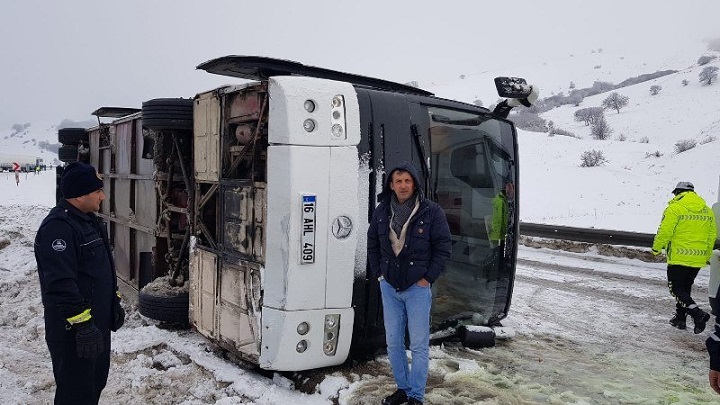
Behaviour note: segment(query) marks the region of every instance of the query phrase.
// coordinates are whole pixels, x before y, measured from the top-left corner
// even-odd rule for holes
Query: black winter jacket
[[[443,210],[434,202],[424,198],[420,192],[417,171],[411,163],[406,162],[389,171],[383,192],[377,196],[380,203],[374,210],[367,234],[367,251],[370,273],[376,277],[381,276],[398,291],[403,291],[423,278],[433,284],[439,277],[451,252],[451,236],[446,216]],[[413,179],[421,202],[415,214],[410,218],[404,246],[398,256],[394,254],[389,236],[391,212],[390,199],[393,192],[390,188],[393,172],[399,169],[409,172]]]
[[[114,312],[119,304],[115,269],[105,228],[95,213],[84,214],[66,201],[62,200],[50,212],[40,226],[35,239],[34,247],[40,282],[46,330],[46,341],[73,340],[75,335],[66,319],[77,315],[89,308],[95,326],[107,336],[110,329],[115,330],[114,322],[115,316]]]

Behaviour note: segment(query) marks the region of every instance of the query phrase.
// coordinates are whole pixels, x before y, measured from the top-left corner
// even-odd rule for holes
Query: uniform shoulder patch
[[[58,251],[60,252],[65,250],[67,246],[65,241],[61,239],[57,239],[53,241],[51,247],[52,245],[53,250]]]

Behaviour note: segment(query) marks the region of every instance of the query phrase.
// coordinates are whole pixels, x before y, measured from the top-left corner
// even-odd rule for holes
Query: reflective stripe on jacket
[[[652,249],[656,251],[666,250],[667,262],[669,264],[700,268],[705,266],[711,255],[717,233],[714,215],[712,211],[701,197],[694,192],[688,191],[679,194],[672,199],[665,210],[657,233],[654,239]]]

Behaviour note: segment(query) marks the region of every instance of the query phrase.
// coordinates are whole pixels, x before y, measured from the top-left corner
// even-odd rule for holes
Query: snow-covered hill
[[[692,181],[697,192],[711,204],[718,200],[718,179],[720,175],[720,107],[720,84],[704,85],[698,79],[700,73],[706,66],[720,66],[719,58],[703,66],[697,66],[697,59],[704,54],[717,55],[701,43],[697,48],[680,50],[667,55],[639,54],[619,56],[607,50],[592,50],[584,55],[522,67],[513,72],[490,71],[427,88],[441,96],[471,102],[476,99],[483,100],[485,105],[493,104],[495,99],[478,97],[479,90],[494,95],[493,77],[507,74],[522,76],[541,88],[541,98],[562,92],[567,95],[571,81],[579,88],[589,87],[597,80],[617,84],[629,78],[662,70],[677,70],[675,74],[615,90],[619,94],[629,97],[629,105],[618,112],[606,109],[605,118],[613,132],[609,140],[596,140],[591,137],[590,126],[574,121],[574,112],[579,108],[600,107],[608,92],[585,98],[579,106],[566,105],[541,114],[542,118],[578,137],[550,136],[546,133],[520,131],[520,216],[522,221],[654,233],[674,185],[679,181]],[[598,167],[581,167],[580,155],[589,150],[601,151],[608,162]],[[698,146],[682,153],[675,153],[675,143],[682,140],[694,140]],[[652,85],[662,86],[660,92],[654,96],[649,93]]]
[[[4,128],[0,129],[0,162],[24,161],[31,157],[43,159],[46,164],[55,164],[57,159],[57,148],[58,144],[57,137],[57,125],[44,123],[24,123],[15,125],[11,128]]]

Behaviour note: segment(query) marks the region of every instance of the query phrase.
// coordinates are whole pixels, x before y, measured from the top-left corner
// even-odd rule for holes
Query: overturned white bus
[[[474,105],[438,98],[423,90],[391,82],[261,57],[229,56],[205,62],[198,69],[253,81],[203,92],[190,99],[155,99],[145,102],[139,111],[98,109],[96,116],[124,116],[88,131],[87,148],[78,145],[79,157],[95,165],[104,175],[107,196],[100,213],[108,222],[120,280],[139,291],[139,309],[146,316],[166,322],[188,322],[200,333],[242,359],[271,370],[296,371],[341,364],[350,356],[376,349],[384,343],[382,312],[377,279],[367,276],[365,237],[368,221],[384,180],[384,169],[403,161],[413,161],[422,172],[422,190],[445,209],[453,236],[452,256],[443,275],[434,286],[433,327],[436,339],[457,339],[474,346],[491,345],[476,326],[497,327],[508,312],[513,288],[518,224],[518,171],[516,130],[506,118],[511,108],[537,99],[537,92],[521,80],[496,79],[501,96],[510,97],[493,111]],[[505,214],[493,217],[493,203],[504,194]]]

